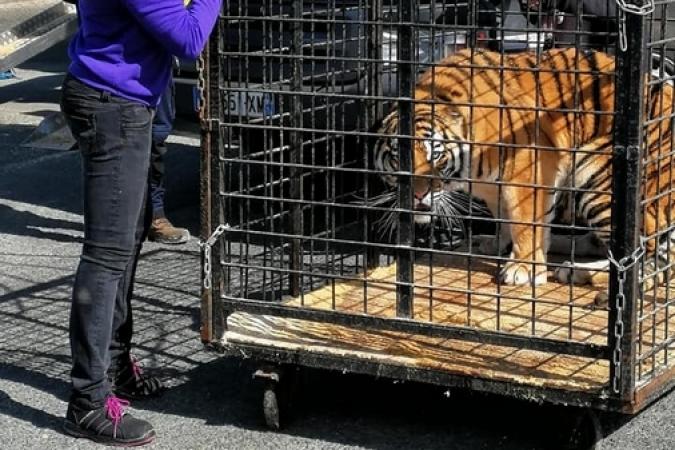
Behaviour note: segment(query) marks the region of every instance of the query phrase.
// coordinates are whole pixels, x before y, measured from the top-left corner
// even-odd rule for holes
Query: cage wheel
[[[598,444],[604,436],[601,423],[597,413],[591,410],[586,410],[576,415],[574,420],[570,435],[568,449],[591,450],[595,450]]]
[[[270,384],[265,387],[263,395],[263,409],[266,425],[273,430],[280,430],[280,414],[279,401],[276,389],[274,385]]]

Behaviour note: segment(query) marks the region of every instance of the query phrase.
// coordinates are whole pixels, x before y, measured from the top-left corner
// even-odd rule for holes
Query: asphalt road
[[[137,352],[148,370],[157,370],[172,388],[160,399],[132,404],[134,413],[152,421],[159,436],[152,448],[181,449],[357,449],[553,449],[561,442],[560,431],[577,411],[457,391],[448,394],[440,388],[348,375],[310,371],[298,394],[293,420],[282,432],[269,432],[262,423],[260,386],[250,378],[255,364],[224,357],[204,349],[198,338],[199,277],[198,246],[194,239],[184,246],[170,247],[147,244],[140,264],[135,299]],[[96,445],[62,435],[60,428],[67,402],[69,359],[67,328],[70,290],[82,236],[78,153],[32,149],[19,146],[43,116],[57,109],[58,90],[66,64],[62,46],[16,70],[20,78],[0,83],[0,448],[15,449],[100,448]],[[610,416],[603,419],[608,435],[598,446],[603,449],[675,449],[675,394],[670,394],[630,421]],[[171,220],[198,232],[198,157],[195,139],[175,138],[168,159],[168,209]]]

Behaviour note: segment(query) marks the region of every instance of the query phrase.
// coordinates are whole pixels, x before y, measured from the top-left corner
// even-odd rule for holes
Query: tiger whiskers
[[[433,194],[432,211],[412,211],[415,215],[425,214],[433,217],[430,222],[434,222],[446,230],[459,229],[464,233],[466,232],[464,219],[469,217],[490,215],[489,208],[462,192],[456,191],[438,191]],[[394,234],[398,227],[399,199],[398,190],[390,190],[378,195],[367,198],[359,198],[354,203],[366,206],[388,206],[389,210],[381,212],[381,216],[374,223],[377,227],[378,237],[385,238],[390,241],[394,238]]]
[[[385,237],[389,240],[391,240],[396,229],[397,217],[396,210],[398,206],[398,195],[397,191],[393,190],[374,196],[368,198],[368,199],[361,197],[357,201],[353,202],[364,206],[389,206],[391,210],[383,212],[382,216],[374,222],[378,227],[379,231],[378,232],[379,237]]]
[[[387,212],[379,219],[375,223],[380,226],[379,237],[386,237],[387,241],[391,242],[393,240],[394,234],[397,228],[398,217],[394,210]]]
[[[433,196],[431,212],[412,211],[417,215],[423,214],[431,216],[431,222],[446,230],[459,229],[465,234],[465,219],[469,217],[490,215],[489,209],[484,205],[471,198],[464,193],[455,191],[437,191]],[[392,210],[384,212],[375,223],[379,229],[377,234],[381,237],[385,237],[390,240],[394,237],[394,233],[398,227],[398,210],[400,206],[398,200],[398,192],[393,190],[369,199],[369,204],[381,206],[388,205]]]
[[[397,191],[387,191],[378,195],[366,198],[362,197],[357,197],[358,200],[353,202],[361,205],[368,206],[382,206],[380,205],[391,203],[395,201],[397,197]]]
[[[439,191],[433,198],[434,213],[433,215],[446,229],[459,228],[465,233],[465,226],[463,218],[470,212],[470,207],[473,208],[473,203],[468,200],[465,195],[458,192],[450,191]]]
[[[439,196],[444,197],[444,201],[452,205],[455,210],[461,215],[465,217],[482,216],[486,215],[491,216],[491,212],[487,206],[466,194],[466,193],[458,191],[441,191]]]
[[[441,203],[451,208],[453,218],[460,220],[468,218],[491,216],[492,214],[488,207],[465,193],[460,191],[441,191],[437,196]]]

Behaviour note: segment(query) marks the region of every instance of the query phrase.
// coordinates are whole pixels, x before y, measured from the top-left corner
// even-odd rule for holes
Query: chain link
[[[625,0],[616,0],[616,3],[619,10],[618,24],[619,42],[620,51],[624,52],[628,49],[626,22],[626,14],[632,14],[640,16],[645,16],[650,14],[655,10],[654,1],[652,0],[646,0],[643,5],[638,5],[629,3]]]
[[[616,0],[616,3],[620,11],[627,13],[644,16],[650,14],[654,12],[655,8],[654,0],[645,0],[642,5],[638,5],[624,0]]]
[[[612,361],[614,365],[614,376],[612,382],[613,391],[618,394],[620,392],[621,370],[623,355],[621,347],[622,339],[625,332],[625,325],[623,321],[623,312],[625,308],[626,299],[625,294],[625,286],[627,275],[627,271],[637,264],[644,254],[644,245],[641,244],[632,254],[624,257],[617,261],[610,250],[608,256],[608,260],[616,267],[618,280],[617,294],[615,300],[616,317],[614,327],[614,331],[615,345],[612,356]],[[651,14],[655,9],[653,0],[647,0],[641,5],[630,3],[625,0],[616,0],[616,4],[619,10],[618,25],[620,51],[625,52],[628,47],[627,37],[626,14],[632,14],[640,16],[645,16]]]
[[[197,61],[197,66],[198,72],[197,83],[198,103],[199,101],[198,109],[199,119],[203,122],[205,118],[206,101],[205,94],[206,83],[205,78],[205,68],[204,53],[202,52],[199,57]]]
[[[621,369],[623,353],[621,347],[621,342],[626,329],[623,320],[623,312],[625,308],[626,299],[625,294],[625,284],[627,276],[627,271],[631,269],[634,265],[638,263],[644,254],[644,245],[641,244],[632,254],[624,257],[617,261],[610,249],[608,253],[608,260],[616,267],[618,279],[618,286],[615,301],[616,317],[614,327],[614,332],[615,344],[612,357],[612,361],[615,369],[612,384],[613,391],[618,394],[620,390]]]
[[[216,243],[218,238],[229,228],[229,224],[220,224],[208,239],[204,242],[200,242],[199,245],[202,249],[204,253],[203,272],[204,276],[203,283],[204,288],[207,290],[211,289],[212,262],[211,253],[213,245]]]

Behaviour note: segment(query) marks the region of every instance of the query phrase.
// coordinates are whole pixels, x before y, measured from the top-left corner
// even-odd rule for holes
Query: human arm
[[[206,43],[220,11],[221,0],[193,0],[187,9],[181,0],[124,0],[128,10],[147,32],[170,53],[181,58],[190,59],[196,59],[200,54]]]

